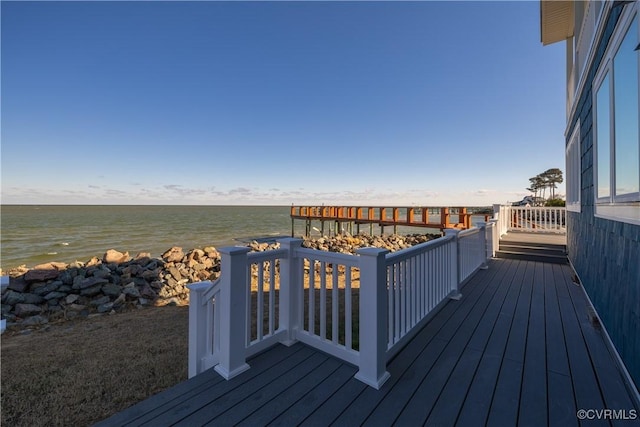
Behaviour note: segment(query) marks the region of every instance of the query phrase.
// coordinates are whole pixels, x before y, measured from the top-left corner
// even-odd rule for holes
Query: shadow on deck
[[[586,298],[581,287],[572,282],[573,273],[568,265],[535,262],[515,259],[494,259],[488,270],[480,271],[464,287],[461,301],[450,301],[389,364],[390,380],[378,391],[354,379],[357,368],[299,343],[289,347],[278,345],[250,359],[251,369],[227,382],[211,369],[164,392],[158,394],[100,423],[104,426],[139,425],[298,425],[445,425],[480,426],[543,425],[576,426],[580,423],[575,413],[580,409],[608,409],[640,412],[632,390],[626,383],[607,345],[600,326],[592,322]],[[588,425],[632,425],[627,421],[596,421],[588,421]]]

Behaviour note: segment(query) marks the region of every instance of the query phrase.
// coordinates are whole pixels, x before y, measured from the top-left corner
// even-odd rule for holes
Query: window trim
[[[580,128],[580,120],[578,119],[565,150],[566,188],[566,207],[568,211],[577,212],[581,212],[581,151]]]
[[[592,83],[592,108],[593,126],[592,130],[593,140],[593,178],[594,216],[603,218],[640,225],[640,191],[618,196],[615,193],[615,139],[614,118],[615,112],[613,64],[613,60],[619,49],[629,29],[635,20],[638,25],[638,30],[640,34],[640,14],[638,10],[638,2],[634,2],[626,8],[620,17],[605,53],[602,62],[597,71]],[[609,196],[598,198],[598,146],[597,129],[598,125],[597,106],[597,94],[608,75],[609,77],[609,130],[610,134],[609,169]],[[640,83],[639,85],[639,104],[640,102]],[[638,77],[640,81],[640,71]]]

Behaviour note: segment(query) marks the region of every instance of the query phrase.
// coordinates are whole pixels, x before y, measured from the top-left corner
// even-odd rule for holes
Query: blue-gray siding
[[[592,83],[620,15],[622,7],[613,8],[608,18],[606,28],[597,46],[596,57],[589,71],[584,90],[579,95],[578,106],[574,114],[570,119],[571,126],[567,135],[571,135],[578,119],[580,120],[581,160],[581,213],[568,212],[567,245],[569,258],[580,278],[584,287],[603,322],[612,340],[636,384],[640,385],[640,226],[594,217],[593,121],[592,102]]]

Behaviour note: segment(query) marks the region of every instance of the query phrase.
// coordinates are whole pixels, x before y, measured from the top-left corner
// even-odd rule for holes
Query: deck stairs
[[[511,231],[500,239],[499,249],[495,257],[502,258],[544,262],[562,264],[568,263],[566,248],[566,234],[542,233],[535,233]]]

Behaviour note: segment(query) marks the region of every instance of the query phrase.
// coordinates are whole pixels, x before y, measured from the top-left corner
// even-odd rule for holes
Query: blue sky
[[[1,153],[2,203],[111,204],[225,204],[484,205],[516,200],[527,194],[528,178],[554,166],[564,170],[565,88],[564,43],[543,47],[539,38],[539,2],[13,2],[1,1]]]

